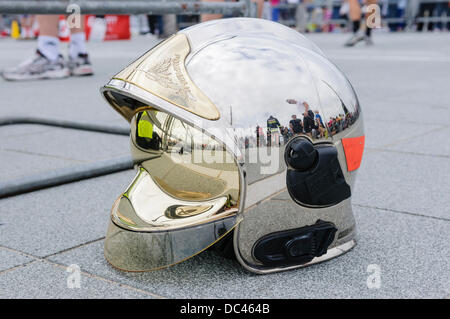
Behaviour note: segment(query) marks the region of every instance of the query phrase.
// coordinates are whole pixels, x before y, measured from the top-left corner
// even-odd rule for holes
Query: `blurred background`
[[[247,8],[231,10],[230,7],[219,8],[215,12],[224,12],[224,14],[201,14],[198,6],[191,10],[179,6],[177,14],[159,14],[163,12],[176,12],[176,8],[170,10],[164,5],[174,1],[150,1],[140,0],[144,2],[152,2],[155,6],[149,9],[158,14],[108,15],[90,14],[86,20],[86,32],[91,35],[93,40],[104,40],[127,39],[134,36],[148,34],[160,37],[168,35],[202,21],[219,18],[247,15],[275,21],[296,29],[301,32],[308,33],[344,33],[350,30],[350,20],[352,0],[258,0],[252,1],[253,5],[249,12],[244,12]],[[384,32],[423,32],[430,31],[435,32],[446,31],[450,30],[450,1],[444,0],[381,0],[366,2],[378,4],[381,23],[378,29]],[[11,37],[15,39],[33,39],[39,35],[39,23],[33,14],[25,13],[21,14],[0,14],[0,36],[4,38]],[[34,1],[0,1],[0,12],[10,11],[26,11],[26,4]],[[61,41],[68,40],[69,32],[63,15],[59,27]],[[197,1],[190,0],[182,2],[196,4],[200,2],[230,3],[235,1],[217,0],[211,0]],[[124,13],[135,11],[132,7],[125,8],[115,10]],[[362,10],[365,10],[365,1],[359,1]],[[115,0],[102,2],[114,4]],[[103,8],[99,7],[97,11],[101,12]],[[59,2],[67,4],[67,0]],[[45,12],[45,6],[40,8]]]

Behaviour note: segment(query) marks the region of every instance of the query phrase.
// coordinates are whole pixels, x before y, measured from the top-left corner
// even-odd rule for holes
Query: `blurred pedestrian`
[[[422,2],[424,3],[420,3],[418,17],[427,18],[432,17],[434,12],[437,5],[437,3],[429,2]],[[428,31],[433,31],[434,27],[434,23],[431,21],[424,22],[420,21],[417,25],[417,31],[423,31],[421,30]]]
[[[347,41],[345,45],[348,46],[352,46],[359,42],[361,39],[360,29],[361,15],[361,8],[359,3],[358,0],[345,0],[348,4],[349,7],[348,12],[348,16],[351,23],[351,25],[352,37]]]
[[[367,11],[369,10],[365,10],[364,15],[362,9],[358,0],[346,0],[349,5],[349,13],[348,15],[351,22],[352,35],[350,39],[344,45],[349,47],[353,46],[359,42],[364,40],[368,46],[369,45],[373,44],[371,36],[372,27],[368,26],[367,19],[372,13]],[[365,8],[369,5],[377,4],[378,0],[364,0]],[[365,28],[365,33],[361,29],[361,19],[364,18]]]
[[[148,22],[150,35],[156,37],[154,38],[158,38],[161,33],[162,35],[161,28],[161,23],[160,25],[161,16],[159,15],[147,15]]]
[[[35,38],[33,31],[33,25],[35,20],[35,16],[33,15],[25,14],[20,17],[20,35],[22,39],[26,39],[26,40]]]

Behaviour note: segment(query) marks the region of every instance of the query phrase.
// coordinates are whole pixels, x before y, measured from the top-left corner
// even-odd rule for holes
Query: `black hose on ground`
[[[127,156],[110,160],[98,161],[57,170],[50,171],[9,181],[0,182],[0,198],[8,197],[25,193],[41,189],[78,181],[85,179],[101,176],[122,171],[132,169],[134,164],[131,156]]]
[[[16,124],[32,124],[43,125],[74,129],[83,130],[102,133],[122,135],[127,135],[127,137],[130,133],[129,128],[123,128],[105,125],[84,123],[79,122],[56,119],[49,119],[34,117],[2,117],[0,120],[0,126]]]
[[[133,168],[134,163],[131,156],[88,163],[66,168],[42,173],[4,182],[0,182],[0,198],[4,198],[29,192],[45,188],[64,184],[118,172]],[[66,128],[111,134],[124,135],[129,135],[130,131],[124,128],[94,124],[83,123],[63,120],[57,120],[29,117],[9,117],[7,118],[0,118],[0,126],[18,124],[32,124],[52,126]]]

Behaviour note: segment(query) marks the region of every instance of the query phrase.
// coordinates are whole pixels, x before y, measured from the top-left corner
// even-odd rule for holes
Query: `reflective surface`
[[[187,38],[182,34],[173,36],[146,53],[112,78],[131,83],[176,105],[206,119],[214,120],[219,118],[219,114],[217,110],[208,98],[196,86],[190,79],[186,72],[184,65],[184,61],[190,50]],[[110,94],[106,93],[105,97],[116,109],[120,113],[128,120],[130,120],[135,111],[139,111],[138,107],[124,103],[117,103],[116,98]]]
[[[114,222],[110,222],[107,232],[104,251],[106,259],[115,267],[127,271],[150,271],[166,267],[183,261],[197,254],[210,246],[224,236],[234,228],[236,224],[236,216],[223,219],[198,226],[169,231],[155,232],[145,232],[129,231],[117,226]]]
[[[111,222],[105,242],[105,256],[117,268],[133,271],[151,270],[168,266],[186,259],[207,248],[233,228],[241,220],[237,216],[239,197],[239,174],[237,165],[232,156],[216,141],[195,128],[161,111],[151,109],[137,113],[131,121],[131,146],[133,157],[139,165],[139,171],[135,179],[124,193],[116,202],[112,209]]]
[[[175,198],[187,200],[203,200],[221,197],[227,197],[227,207],[236,207],[239,199],[239,177],[238,168],[233,156],[227,152],[222,144],[195,128],[162,111],[150,110],[139,113],[133,118],[131,128],[131,144],[132,154],[136,162],[138,162],[149,172],[153,179],[163,191]]]
[[[113,223],[119,225],[122,232],[134,230],[136,226],[127,224],[127,220],[143,221],[142,227],[147,233],[163,226],[175,233],[179,228],[188,229],[194,225],[209,224],[217,218],[235,218],[228,230],[239,222],[234,235],[235,251],[239,261],[249,270],[257,272],[274,271],[266,268],[253,258],[252,247],[259,238],[271,232],[313,224],[320,218],[335,224],[339,233],[346,231],[346,236],[334,240],[329,249],[350,242],[355,234],[350,198],[333,206],[304,207],[287,197],[281,208],[263,206],[286,190],[286,165],[284,157],[286,144],[295,137],[304,137],[315,145],[332,147],[335,152],[334,164],[339,165],[346,183],[353,188],[356,170],[347,168],[347,161],[341,140],[364,136],[359,103],[352,87],[345,77],[323,54],[315,45],[295,31],[275,23],[257,19],[238,18],[213,21],[185,29],[181,33],[187,42],[180,46],[163,43],[154,49],[159,53],[155,55],[150,51],[109,82],[102,90],[107,100],[131,122],[131,147],[133,156],[142,171],[138,177],[113,210]],[[158,90],[153,83],[161,81],[142,76],[131,79],[128,75],[139,69],[136,65],[152,66],[159,61],[178,55],[184,56],[183,81],[176,81]],[[197,105],[186,100],[186,94],[179,92],[185,88],[185,83],[192,83],[197,96],[204,96],[207,103]],[[171,79],[177,78],[177,71],[170,62],[160,70]],[[140,194],[147,192],[158,193],[163,200],[144,200]],[[114,217],[114,211],[125,211],[120,205],[131,207],[128,215]],[[319,189],[328,185],[315,185],[310,189]],[[126,245],[127,235],[121,235],[124,240],[120,245]],[[111,256],[120,252],[110,247]],[[167,87],[174,91],[168,95]],[[210,239],[218,237],[204,234]],[[310,170],[318,169],[311,165]]]
[[[214,126],[239,128],[240,138],[245,141],[245,147],[283,145],[292,135],[305,134],[314,139],[333,140],[333,136],[344,131],[354,124],[360,114],[358,102],[350,85],[343,75],[323,56],[304,48],[298,47],[277,38],[254,38],[252,34],[245,34],[208,45],[197,52],[188,61],[187,68],[188,72],[198,85],[211,99],[220,111],[221,117]]]
[[[212,200],[198,202],[178,200],[170,196],[161,190],[155,183],[147,171],[141,167],[140,171],[131,185],[116,204],[113,206],[112,213],[113,220],[120,226],[127,229],[139,231],[160,231],[195,225],[228,216],[236,212],[236,208],[230,206],[228,197],[222,196]]]

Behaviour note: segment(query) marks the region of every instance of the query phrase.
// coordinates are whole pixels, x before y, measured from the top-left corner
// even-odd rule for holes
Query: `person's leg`
[[[157,24],[158,36],[161,36],[163,33],[163,20],[162,15],[158,15],[156,16],[157,18]]]
[[[441,18],[445,10],[445,6],[447,6],[447,4],[443,3],[437,3],[435,8],[436,16]],[[437,28],[439,30],[443,30],[445,25],[440,21],[435,23],[435,28]]]
[[[148,19],[150,30],[150,34],[154,36],[158,36],[160,35],[159,24],[159,19],[158,15],[148,15]]]
[[[363,37],[359,35],[361,16],[362,16],[361,12],[361,8],[359,2],[356,0],[348,0],[349,4],[349,17],[351,21],[351,26],[353,34],[351,38],[344,44],[347,46],[353,46],[357,43],[363,39]]]
[[[371,36],[372,30],[372,28],[367,25],[367,23],[366,22],[366,26],[364,39],[366,44],[368,45],[372,45],[373,43]]]
[[[447,17],[450,16],[450,2],[448,2],[446,10],[447,16]],[[450,30],[450,21],[448,21],[447,24],[447,30]]]
[[[373,27],[381,27],[381,22],[379,26],[375,26],[373,25],[375,21],[372,16],[376,13],[373,9],[364,13],[364,22],[366,27],[364,39],[367,45],[372,45],[373,43],[371,36]],[[376,0],[367,0],[367,4],[370,6],[371,5],[377,5],[378,1]],[[369,23],[369,19],[373,20],[371,22],[373,23]]]
[[[150,32],[151,34],[155,34],[156,27],[156,23],[157,17],[154,15],[147,15],[149,27],[150,28]]]
[[[57,15],[37,15],[36,18],[38,20],[39,26],[40,36],[45,36],[58,37],[58,30],[59,16]]]
[[[426,7],[426,3],[420,3],[419,7],[419,11],[417,15],[417,17],[422,18],[425,16]],[[422,31],[424,26],[424,22],[418,22],[417,24],[417,28],[416,30],[420,32],[421,31]]]
[[[59,15],[37,15],[36,18],[38,22],[39,26],[38,51],[45,56],[48,60],[53,61],[57,60],[60,52],[59,49],[58,26],[59,20]]]
[[[35,19],[35,15],[29,15],[29,16],[27,20],[29,25],[28,32],[28,37],[31,38],[35,38],[34,31]]]
[[[251,1],[256,2],[257,6],[257,18],[262,18],[264,2],[264,0],[253,0]]]
[[[434,3],[429,3],[428,6],[428,16],[432,18],[435,11],[436,4]],[[428,31],[433,31],[435,25],[432,21],[428,23]]]
[[[80,24],[81,25],[70,28],[71,35],[70,37],[69,52],[69,56],[72,58],[76,58],[80,54],[85,54],[87,53],[85,44],[86,40],[84,28],[85,20],[85,16],[83,15],[80,20]]]
[[[356,34],[360,29],[360,20],[354,20],[356,21],[352,21],[352,30],[353,34]]]
[[[29,39],[32,38],[31,30],[32,26],[32,15],[22,15],[20,19],[21,34],[21,38],[25,39]]]
[[[354,20],[352,21],[351,22],[351,27],[352,35],[349,40],[344,44],[347,46],[353,46],[357,43],[363,39],[363,38],[360,33],[360,30],[361,24],[360,20]]]
[[[69,61],[68,65],[72,75],[82,76],[87,75],[92,75],[93,71],[92,66],[89,59],[86,47],[86,39],[84,27],[85,25],[85,16],[83,15],[80,20],[80,25],[71,27],[70,30],[71,34],[69,48]]]
[[[307,27],[307,12],[305,3],[303,1],[297,5],[296,14],[295,13],[296,26],[296,30],[299,32],[303,33],[306,31]]]
[[[405,9],[401,8],[397,8],[397,18],[403,18],[405,13]],[[400,22],[402,23],[398,23],[397,31],[403,30],[405,27],[406,26],[404,22]]]
[[[139,33],[142,35],[148,34],[150,30],[149,28],[148,19],[148,15],[144,14],[140,14],[138,15],[139,23]]]

